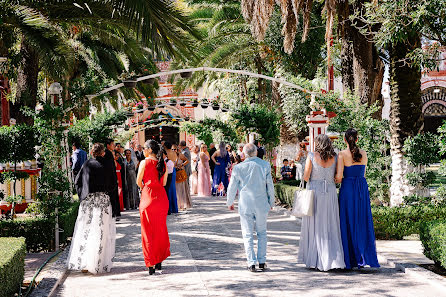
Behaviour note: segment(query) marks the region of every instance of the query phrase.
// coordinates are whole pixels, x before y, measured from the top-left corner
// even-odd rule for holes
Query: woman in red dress
[[[145,263],[149,270],[150,275],[154,274],[156,269],[161,270],[161,264],[166,258],[170,256],[170,245],[166,221],[169,206],[169,202],[164,187],[167,181],[168,175],[160,146],[153,140],[148,140],[144,146],[144,152],[145,160],[140,162],[137,183],[142,190],[140,205],[139,210],[140,210],[141,230],[143,252]]]
[[[118,161],[120,157],[120,153],[116,152],[114,153],[115,159],[116,172],[118,183],[118,188],[119,200],[120,210],[121,212],[124,211],[123,191],[122,184],[121,166],[119,162]]]

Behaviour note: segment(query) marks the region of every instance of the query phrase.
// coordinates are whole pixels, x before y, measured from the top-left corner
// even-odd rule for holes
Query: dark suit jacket
[[[104,157],[98,158],[100,157],[97,158],[99,162],[103,165],[105,172],[104,176],[106,188],[106,191],[109,193],[114,191],[117,187],[117,181],[116,168],[113,155],[112,152],[107,149],[106,148]]]
[[[212,155],[218,150],[215,147],[209,150],[209,155],[210,159],[209,162],[210,168],[215,168],[215,164],[212,159]]]
[[[78,194],[80,201],[84,200],[88,194],[98,192],[105,192],[105,181],[104,177],[105,173],[105,170],[101,162],[93,158],[86,161],[81,168],[78,175],[76,176],[75,183],[76,190]]]

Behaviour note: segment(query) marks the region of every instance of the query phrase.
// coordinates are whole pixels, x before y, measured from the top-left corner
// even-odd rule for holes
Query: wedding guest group
[[[356,145],[358,135],[355,129],[347,129],[344,140],[347,144],[347,149],[342,151],[337,155],[334,150],[331,139],[325,135],[318,135],[315,140],[315,151],[307,155],[303,179],[308,182],[307,189],[313,191],[313,214],[309,216],[303,216],[298,256],[298,263],[303,263],[309,268],[313,268],[323,271],[334,269],[350,269],[354,267],[360,268],[368,265],[372,267],[380,267],[377,258],[373,223],[368,186],[365,177],[365,171],[367,163],[367,154]],[[335,182],[342,183],[338,199]]]

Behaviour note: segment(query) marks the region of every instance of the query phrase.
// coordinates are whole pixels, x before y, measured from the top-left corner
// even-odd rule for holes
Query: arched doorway
[[[446,120],[446,88],[442,87],[435,86],[427,88],[422,91],[423,112],[424,118],[424,131],[428,132],[437,133],[437,129],[442,125],[444,120]]]
[[[168,141],[173,144],[178,144],[180,139],[179,134],[179,128],[174,126],[158,126],[160,127],[155,127],[147,128],[145,131],[145,139],[148,140],[152,139],[157,141],[159,142],[164,141]]]

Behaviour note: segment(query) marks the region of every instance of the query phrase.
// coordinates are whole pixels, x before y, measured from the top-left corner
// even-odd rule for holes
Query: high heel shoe
[[[157,264],[155,266],[156,271],[157,270],[162,270],[162,263],[161,262]]]
[[[149,275],[151,275],[155,274],[155,267],[149,267]]]

